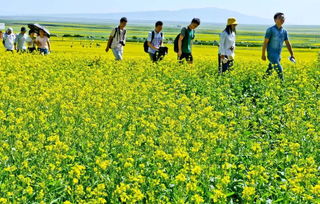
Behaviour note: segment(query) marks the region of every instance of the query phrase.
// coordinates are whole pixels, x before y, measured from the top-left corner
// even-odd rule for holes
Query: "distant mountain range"
[[[202,22],[207,23],[226,23],[226,19],[229,17],[236,17],[240,24],[269,24],[273,23],[272,18],[268,19],[252,16],[229,10],[216,8],[198,8],[194,9],[186,9],[174,11],[153,11],[133,12],[115,13],[93,14],[65,14],[43,15],[32,16],[32,15],[19,16],[15,15],[7,16],[0,17],[0,18],[4,19],[17,20],[25,20],[58,21],[95,22],[110,21],[118,20],[124,16],[128,18],[130,22],[139,21],[153,21],[160,20],[168,22],[189,22],[192,18],[196,17],[200,18]]]

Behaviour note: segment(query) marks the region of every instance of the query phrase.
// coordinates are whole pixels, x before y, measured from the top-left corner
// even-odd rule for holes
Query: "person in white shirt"
[[[14,35],[13,30],[12,28],[8,28],[6,32],[3,37],[3,43],[6,49],[6,51],[8,51],[13,52],[15,48],[14,47],[15,37],[16,39],[15,33]]]
[[[236,27],[238,24],[237,20],[234,18],[229,18],[228,20],[226,29],[220,34],[220,38],[219,55],[218,54],[219,62],[219,73],[223,73],[229,70],[230,70],[234,63],[235,52],[236,42]]]
[[[21,32],[16,36],[15,41],[15,49],[18,50],[16,51],[21,53],[26,52],[27,47],[26,46],[26,40],[28,36],[26,34],[27,31],[25,27],[22,27],[21,30]]]
[[[149,48],[148,47],[148,52],[151,60],[154,62],[155,62],[162,59],[157,56],[157,52],[159,52],[160,47],[163,45],[164,35],[162,31],[163,27],[163,22],[159,21],[155,23],[155,29],[148,34],[148,38],[147,40]]]
[[[112,50],[116,60],[122,60],[123,58],[123,52],[126,41],[126,30],[125,28],[127,24],[127,18],[124,17],[120,19],[120,23],[118,27],[112,30],[112,31],[109,38],[107,46],[105,51],[108,52],[111,48]]]

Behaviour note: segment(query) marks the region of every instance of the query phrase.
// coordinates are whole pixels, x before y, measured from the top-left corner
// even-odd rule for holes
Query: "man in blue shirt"
[[[267,75],[271,75],[273,69],[275,69],[277,72],[280,79],[283,80],[283,68],[280,63],[281,59],[281,55],[283,44],[284,41],[287,47],[287,48],[291,55],[291,60],[295,59],[291,44],[288,38],[288,34],[286,30],[282,27],[285,21],[285,17],[283,13],[276,13],[274,16],[275,25],[267,29],[266,33],[263,47],[262,52],[262,60],[266,61],[268,57],[269,62],[269,66],[267,70]],[[268,56],[267,58],[266,56],[266,51],[267,49]]]

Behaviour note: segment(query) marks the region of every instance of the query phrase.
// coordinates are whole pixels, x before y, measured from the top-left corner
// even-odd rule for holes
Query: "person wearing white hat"
[[[6,32],[3,37],[3,43],[6,49],[6,51],[8,51],[13,52],[15,48],[14,47],[15,39],[16,37],[14,33],[13,34],[13,30],[12,28],[8,28]]]
[[[234,62],[235,53],[236,39],[236,27],[238,24],[237,20],[234,18],[229,18],[227,22],[227,25],[225,29],[220,35],[220,42],[218,59],[219,63],[219,73],[223,73],[229,70],[233,66]]]

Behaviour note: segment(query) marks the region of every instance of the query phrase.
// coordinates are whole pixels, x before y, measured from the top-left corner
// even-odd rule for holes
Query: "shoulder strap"
[[[162,45],[163,41],[163,33],[161,31],[161,36],[160,47]]]
[[[125,41],[126,32],[125,28],[123,32],[122,40]],[[119,30],[119,36],[120,34],[120,28]]]
[[[151,42],[151,44],[154,39],[155,35],[155,31],[152,31],[152,35]]]
[[[113,38],[115,38],[118,31],[118,26],[117,28],[116,26],[115,31]]]
[[[184,37],[185,38],[189,38],[189,36],[190,32],[188,27],[185,27],[186,31],[186,33]]]

